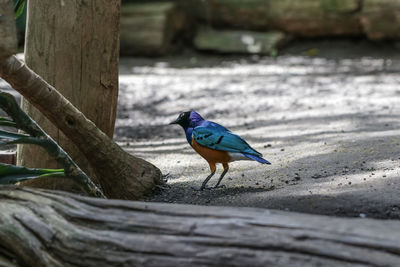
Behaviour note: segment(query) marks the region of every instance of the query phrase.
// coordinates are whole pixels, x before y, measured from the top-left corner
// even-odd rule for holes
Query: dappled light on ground
[[[218,205],[264,207],[316,213],[349,216],[365,216],[383,218],[400,218],[399,203],[400,178],[399,169],[400,132],[399,79],[396,71],[400,69],[400,61],[376,58],[336,59],[283,56],[276,59],[262,58],[253,62],[248,59],[220,62],[215,66],[193,67],[177,66],[175,61],[138,66],[130,65],[128,59],[121,69],[120,81],[121,85],[119,113],[116,131],[117,138],[125,149],[145,158],[160,167],[164,173],[169,173],[168,188],[149,200],[158,201]],[[167,125],[180,111],[194,109],[208,119],[217,121],[243,137],[256,149],[263,153],[273,165],[265,166],[252,162],[234,162],[223,182],[226,188],[201,192],[193,191],[192,187],[198,187],[209,173],[208,164],[189,147],[180,128]],[[210,180],[211,186],[216,182],[216,178]]]

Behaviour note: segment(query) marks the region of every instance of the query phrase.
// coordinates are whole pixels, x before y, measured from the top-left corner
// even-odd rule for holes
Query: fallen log
[[[45,266],[225,266],[347,266],[351,265],[364,266],[397,266],[400,262],[400,224],[396,221],[386,221],[356,218],[341,218],[250,208],[214,207],[108,200],[84,197],[68,193],[15,187],[0,187],[0,265]]]
[[[123,4],[121,12],[121,38],[120,43],[122,55],[136,55],[159,56],[165,54],[173,49],[173,44],[174,38],[185,28],[185,17],[184,12],[180,9],[176,3],[166,2],[168,3],[159,2],[154,3],[135,3]]]
[[[191,2],[192,8],[197,10],[197,17],[202,21],[218,27],[227,27],[239,29],[257,30],[261,31],[270,30],[280,30],[298,36],[310,37],[327,36],[361,36],[362,34],[360,23],[357,13],[361,7],[359,0],[349,0],[345,1],[337,0],[304,0],[300,1],[286,0],[250,0],[246,1],[230,0],[195,0]]]

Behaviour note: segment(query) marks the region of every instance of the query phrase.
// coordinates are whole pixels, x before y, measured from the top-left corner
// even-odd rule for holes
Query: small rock
[[[311,176],[311,178],[316,179],[317,179],[322,177],[323,176],[319,174],[315,174]]]

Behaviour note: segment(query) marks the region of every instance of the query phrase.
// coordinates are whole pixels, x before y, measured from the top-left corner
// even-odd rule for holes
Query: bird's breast
[[[225,151],[215,150],[201,145],[196,142],[194,138],[192,140],[192,146],[195,151],[206,160],[211,163],[227,163],[232,161],[232,159],[229,154],[229,153]]]

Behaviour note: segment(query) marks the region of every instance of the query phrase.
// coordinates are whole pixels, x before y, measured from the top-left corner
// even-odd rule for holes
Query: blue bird
[[[228,130],[228,129],[214,122],[203,119],[200,114],[194,111],[181,112],[177,119],[169,124],[178,124],[184,129],[187,140],[194,150],[208,162],[211,172],[211,173],[203,182],[200,188],[201,191],[205,188],[208,182],[215,173],[217,163],[222,163],[224,170],[219,178],[217,183],[213,188],[217,188],[228,171],[229,167],[228,163],[238,160],[253,160],[263,164],[272,164],[261,157],[263,155],[251,147],[244,139]]]

